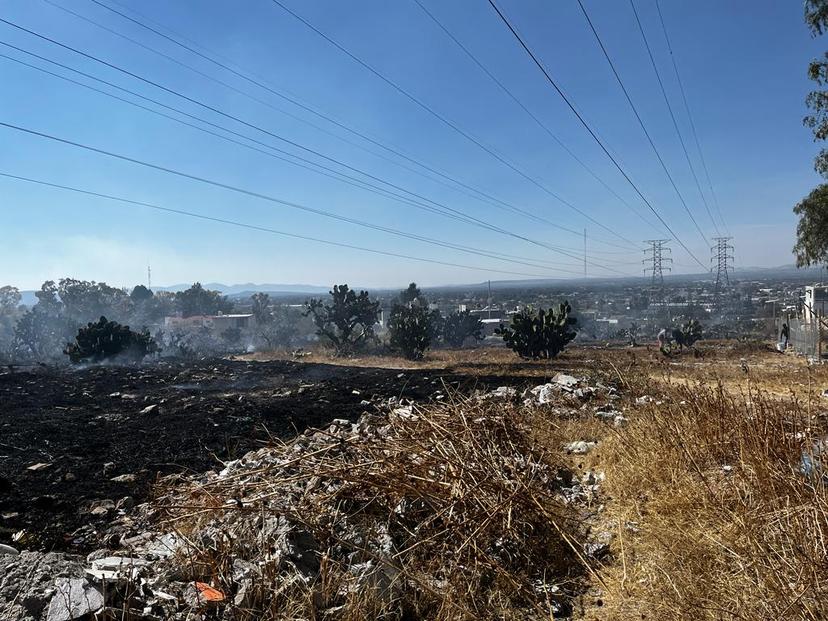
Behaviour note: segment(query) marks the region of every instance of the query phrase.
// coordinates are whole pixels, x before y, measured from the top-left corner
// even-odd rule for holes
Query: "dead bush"
[[[566,612],[584,580],[578,555],[579,525],[573,510],[557,498],[559,466],[534,439],[532,413],[507,404],[460,400],[446,405],[423,408],[397,407],[389,416],[365,415],[357,424],[336,420],[329,429],[309,432],[288,443],[265,448],[227,466],[222,473],[177,485],[155,505],[165,509],[169,521],[189,544],[181,561],[192,579],[213,583],[226,593],[233,619],[329,618],[333,619],[416,618],[431,619],[552,618]]]

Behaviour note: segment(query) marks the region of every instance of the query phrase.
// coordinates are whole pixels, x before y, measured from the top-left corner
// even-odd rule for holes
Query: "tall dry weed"
[[[699,387],[670,388],[661,403],[651,403],[637,413],[630,426],[607,441],[604,450],[608,491],[613,500],[612,520],[618,524],[614,550],[616,561],[602,572],[608,587],[601,608],[591,611],[592,617],[604,619],[680,619],[708,620],[828,619],[828,449],[822,457],[813,448],[826,437],[826,418],[806,404],[753,392],[733,396],[720,388]],[[820,472],[818,461],[822,459],[826,469]]]

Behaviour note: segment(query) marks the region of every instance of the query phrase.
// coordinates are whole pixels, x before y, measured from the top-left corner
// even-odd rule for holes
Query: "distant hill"
[[[323,294],[328,292],[331,287],[303,284],[261,284],[249,283],[228,285],[221,283],[202,283],[204,288],[218,291],[227,296],[236,297],[248,296],[257,292],[262,292],[281,295],[302,294]],[[170,291],[175,292],[184,290],[190,287],[192,283],[167,286],[154,286],[153,289],[157,291]]]
[[[550,287],[559,288],[593,286],[633,286],[649,282],[643,277],[618,277],[596,276],[595,277],[562,279],[558,278],[490,281],[493,290],[526,288],[530,289]],[[245,298],[257,292],[264,292],[276,297],[311,295],[325,295],[330,290],[329,286],[302,284],[262,284],[248,283],[227,285],[213,282],[202,283],[205,288],[219,291],[224,295],[237,299]],[[798,282],[816,282],[828,278],[828,272],[821,267],[799,268],[792,264],[773,267],[746,267],[738,268],[733,271],[733,278],[737,280],[762,279],[788,279]],[[435,286],[422,286],[425,291],[482,290],[488,287],[488,281],[483,282]],[[667,283],[678,283],[713,278],[710,272],[705,273],[668,275],[664,277]],[[401,283],[398,287],[382,288],[352,286],[355,290],[366,289],[376,294],[389,292],[393,293],[405,287],[405,283]],[[166,286],[153,286],[154,291],[181,291],[191,287],[191,283]],[[33,289],[21,291],[23,305],[31,306],[37,302]]]

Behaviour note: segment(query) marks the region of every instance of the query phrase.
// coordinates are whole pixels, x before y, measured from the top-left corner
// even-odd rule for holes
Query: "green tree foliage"
[[[349,288],[347,284],[334,286],[330,293],[332,303],[326,304],[321,299],[311,299],[306,302],[304,315],[311,317],[316,328],[316,334],[322,338],[326,339],[332,344],[339,355],[348,355],[360,349],[368,342],[375,339],[374,327],[378,320],[380,304],[376,301],[371,300],[367,291],[362,291],[358,294]]]
[[[567,301],[559,305],[557,312],[553,309],[546,310],[540,309],[536,312],[530,307],[521,311],[513,316],[510,326],[500,326],[496,331],[503,339],[506,344],[521,357],[533,359],[549,359],[557,356],[576,335],[573,327],[576,322],[574,318],[570,317],[571,308]]]
[[[438,334],[442,323],[439,311],[429,311],[427,300],[415,283],[411,283],[406,290],[401,291],[391,311],[388,324],[391,348],[402,353],[407,358],[413,360],[420,360]]]
[[[233,311],[233,303],[220,293],[221,292],[205,289],[198,281],[189,288],[176,294],[176,300],[180,311],[183,317],[188,317],[202,315],[216,315],[220,313],[228,313]]]
[[[405,290],[401,291],[398,297],[399,304],[407,305],[419,300],[425,303],[425,299],[421,291],[416,284],[416,283],[411,282]]]
[[[152,290],[143,285],[136,285],[130,294],[130,298],[135,304],[139,304],[147,301],[153,298],[154,294]]]
[[[794,213],[800,217],[797,226],[797,240],[793,250],[796,256],[797,266],[802,267],[818,264],[828,264],[828,184],[821,184],[794,207]]]
[[[262,292],[256,292],[251,297],[251,301],[252,313],[257,322],[263,324],[269,323],[272,319],[273,315],[271,304],[271,299],[269,294]]]
[[[0,287],[0,360],[5,361],[13,360],[13,345],[15,325],[22,313],[20,303],[22,298],[18,289],[11,286]]]
[[[120,321],[128,321],[132,306],[132,302],[129,296],[124,290],[93,281],[86,281],[69,278],[64,278],[59,281],[57,288],[57,294],[63,307],[63,312],[66,317],[82,324],[102,315],[111,316]]]
[[[254,333],[258,340],[268,348],[273,348],[281,346],[288,347],[292,346],[302,331],[306,334],[310,333],[314,327],[303,325],[309,321],[302,314],[294,309],[279,305],[273,304],[268,294],[259,292],[251,296],[252,311],[255,321]]]
[[[481,319],[477,316],[473,315],[467,310],[463,311],[455,311],[447,315],[443,320],[441,333],[443,341],[447,344],[453,347],[461,347],[468,339],[481,340],[483,337],[483,324]]]
[[[107,319],[101,316],[97,322],[89,322],[86,326],[79,329],[74,342],[66,345],[64,352],[73,363],[88,361],[96,362],[117,356],[122,356],[134,359],[140,359],[157,350],[157,345],[147,331],[141,332],[132,331],[129,327]]]
[[[828,81],[828,52],[821,58],[812,60],[808,68],[808,77],[815,82],[819,88],[809,93],[806,99],[807,106],[811,109],[811,113],[804,118],[804,123],[813,133],[815,141],[824,141],[828,136],[828,92],[824,89]],[[822,35],[828,27],[828,0],[805,0],[805,20],[811,31],[813,36]],[[828,153],[827,149],[822,149],[815,159],[815,169],[824,176],[828,177]]]

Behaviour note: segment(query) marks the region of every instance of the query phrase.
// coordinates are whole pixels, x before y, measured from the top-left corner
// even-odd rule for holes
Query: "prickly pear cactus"
[[[574,328],[576,320],[570,316],[571,308],[567,301],[558,306],[557,311],[553,308],[546,310],[540,309],[536,312],[530,307],[514,315],[509,326],[502,325],[494,332],[501,336],[506,344],[521,357],[533,359],[548,359],[557,356],[576,335]]]

